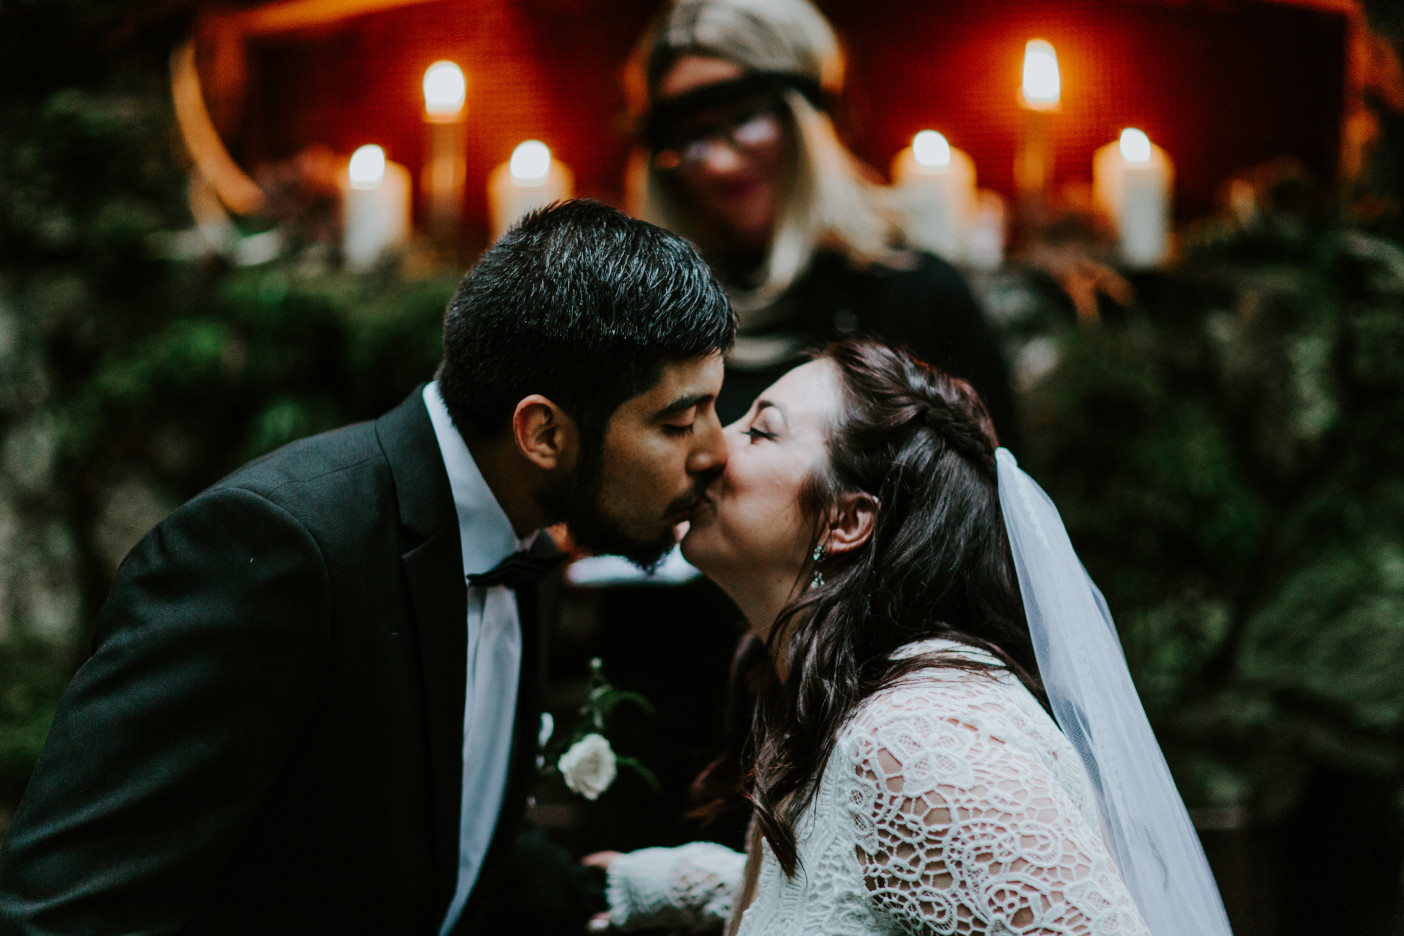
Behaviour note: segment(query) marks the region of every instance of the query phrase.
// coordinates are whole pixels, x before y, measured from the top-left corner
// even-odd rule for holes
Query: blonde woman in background
[[[909,348],[919,357],[971,382],[985,399],[1003,439],[1017,449],[1014,409],[1007,368],[996,338],[959,273],[942,259],[907,247],[899,213],[872,170],[857,160],[840,142],[828,109],[844,88],[845,59],[830,23],[806,0],[680,0],[667,6],[639,43],[627,72],[627,92],[641,138],[628,179],[634,213],[697,242],[725,285],[741,319],[741,335],[730,358],[719,411],[724,421],[738,417],[757,393],[803,359],[803,350],[836,338],[864,334]]]
[[[999,343],[962,277],[948,262],[908,247],[895,202],[875,174],[844,148],[829,112],[845,81],[845,60],[832,26],[808,0],[675,0],[664,5],[639,41],[626,71],[627,92],[639,139],[628,177],[632,212],[698,243],[739,313],[740,329],[715,408],[724,424],[736,421],[765,389],[806,359],[804,351],[836,339],[865,336],[908,348],[919,358],[967,380],[982,394],[1004,444],[1019,451],[1011,389]],[[642,588],[638,579],[596,595],[598,619],[611,622],[599,648],[615,678],[650,697],[658,707],[659,722],[699,744],[666,744],[645,755],[674,799],[672,810],[652,818],[656,834],[639,834],[637,841],[674,839],[686,830],[667,825],[685,806],[684,787],[703,765],[697,760],[716,718],[696,698],[718,695],[741,613],[730,597],[705,577],[662,587],[661,575]],[[690,690],[680,689],[678,673],[657,665],[658,659],[689,659]]]

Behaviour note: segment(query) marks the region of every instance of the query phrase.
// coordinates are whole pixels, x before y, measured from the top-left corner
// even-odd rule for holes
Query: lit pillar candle
[[[966,263],[975,268],[992,270],[1000,267],[1003,262],[1006,230],[1006,213],[1004,199],[996,192],[989,190],[979,190],[976,195],[974,211],[968,229],[966,245]]]
[[[343,254],[348,266],[360,269],[370,266],[386,251],[403,245],[409,232],[411,187],[409,172],[404,166],[387,160],[381,147],[367,144],[354,152],[343,177]]]
[[[945,137],[934,130],[923,130],[914,136],[912,144],[897,155],[893,165],[893,180],[908,211],[907,234],[912,243],[954,261],[964,259],[967,234],[975,199],[975,170],[973,162],[966,153],[950,146]]]
[[[439,61],[430,66],[423,78],[427,155],[422,171],[421,186],[426,224],[431,233],[443,239],[453,239],[459,232],[466,174],[464,105],[466,98],[466,81],[460,67],[451,61]]]
[[[495,241],[516,221],[528,212],[556,201],[572,197],[573,176],[569,168],[553,157],[548,147],[538,140],[527,140],[517,146],[508,161],[496,167],[489,177],[488,194]]]
[[[1133,128],[1123,130],[1119,140],[1099,148],[1095,153],[1093,170],[1094,196],[1102,209],[1112,221],[1119,235],[1121,257],[1126,264],[1133,267],[1157,266],[1167,258],[1174,168],[1165,152],[1150,141],[1144,132]]]
[[[1052,45],[1043,39],[1033,39],[1026,44],[1022,82],[1018,97],[1022,113],[1021,133],[1015,161],[1015,186],[1022,197],[1043,197],[1053,177],[1053,152],[1051,138],[1052,117],[1061,109],[1061,79],[1056,53]]]

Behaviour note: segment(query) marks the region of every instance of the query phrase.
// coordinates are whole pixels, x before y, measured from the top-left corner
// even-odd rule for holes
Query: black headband
[[[821,112],[827,109],[825,94],[819,82],[809,77],[790,73],[759,72],[746,74],[737,78],[709,84],[656,102],[645,119],[642,130],[643,137],[654,150],[668,146],[667,132],[678,123],[708,109],[768,93],[777,94],[787,89],[796,91]]]

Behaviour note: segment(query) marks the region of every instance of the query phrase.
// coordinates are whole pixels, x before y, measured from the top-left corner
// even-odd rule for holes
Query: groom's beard
[[[622,556],[645,571],[653,571],[676,544],[676,537],[671,527],[663,534],[653,540],[641,540],[628,534],[603,501],[601,471],[587,466],[560,480],[536,496],[539,502],[552,518],[565,523],[575,543],[581,548],[593,554]],[[689,499],[677,509],[683,509],[693,501]]]

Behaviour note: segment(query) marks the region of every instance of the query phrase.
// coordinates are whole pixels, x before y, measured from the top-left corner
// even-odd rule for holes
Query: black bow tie
[[[525,551],[519,551],[508,556],[492,569],[486,572],[466,575],[468,585],[485,588],[501,585],[514,589],[539,581],[567,558],[561,553],[538,555]]]

